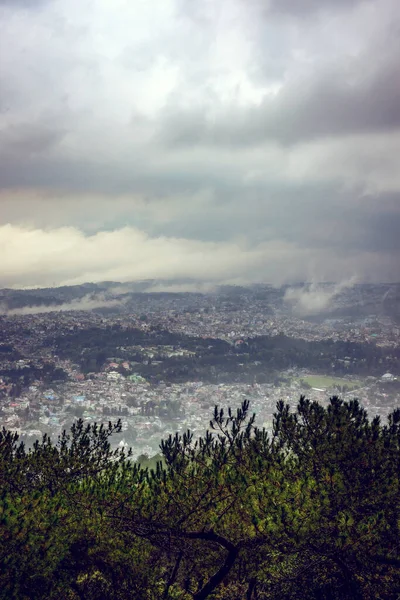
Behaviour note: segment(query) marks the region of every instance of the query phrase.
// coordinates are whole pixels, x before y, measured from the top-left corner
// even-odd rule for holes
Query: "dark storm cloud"
[[[395,211],[382,210],[378,213],[363,217],[365,223],[365,227],[363,231],[363,236],[360,242],[360,247],[371,248],[378,252],[385,252],[400,255],[400,194],[397,194],[396,199],[399,210]]]
[[[161,169],[155,165],[127,162],[109,163],[58,158],[38,153],[34,154],[21,152],[0,160],[0,180],[4,189],[48,189],[50,194],[54,193],[53,203],[67,203],[65,196],[78,197],[82,193],[96,193],[105,198],[101,209],[103,225],[117,227],[124,224],[141,225],[150,235],[202,240],[217,243],[243,237],[251,247],[269,239],[296,243],[299,247],[316,251],[329,248],[340,254],[350,250],[386,252],[399,251],[400,214],[393,209],[399,202],[399,194],[383,194],[356,202],[362,190],[357,188],[345,189],[340,182],[286,182],[270,177],[266,182],[247,183],[242,180],[243,172],[232,167],[227,173],[217,160],[213,168],[209,163],[192,168],[180,168],[179,162],[173,167]],[[113,203],[119,194],[138,194],[147,198],[147,209],[138,210],[136,205],[124,207],[122,214],[115,211]],[[172,217],[168,217],[168,205],[171,195],[182,197]],[[203,203],[193,195],[204,189],[213,190],[210,198]],[[160,220],[154,218],[160,207],[162,203],[167,216]],[[85,223],[75,219],[84,228]],[[154,213],[151,206],[155,201]]]
[[[0,242],[7,251],[6,282],[75,281],[155,277],[189,273],[208,278],[213,268],[216,281],[238,277],[285,280],[314,276],[339,280],[359,273],[379,279],[397,275],[400,219],[397,212],[400,177],[396,159],[400,151],[400,45],[394,32],[396,0],[379,0],[381,21],[372,1],[317,0],[206,0],[202,1],[164,0],[123,2],[117,11],[112,2],[46,1],[0,0],[4,22],[0,55],[1,94],[0,151]]]
[[[0,181],[3,189],[11,189],[20,187],[38,189],[46,188],[53,189],[68,190],[72,193],[103,189],[104,193],[116,193],[129,190],[133,191],[132,186],[136,174],[133,168],[130,173],[123,171],[120,165],[99,164],[88,159],[83,162],[76,160],[33,156],[18,159],[15,155],[4,157],[0,165]]]
[[[332,231],[332,227],[325,226],[321,230],[321,223],[326,223],[333,219],[338,208],[345,211],[348,198],[335,184],[302,184],[292,185],[272,180],[262,185],[246,185],[238,181],[228,188],[217,188],[212,202],[207,206],[193,206],[185,217],[184,221],[174,220],[162,225],[163,229],[169,235],[206,239],[210,241],[226,240],[241,235],[247,237],[249,245],[256,245],[266,239],[282,239],[295,241],[301,245],[305,243],[316,247],[332,243],[332,238],[336,236],[335,246],[339,242],[340,234]]]
[[[2,189],[13,189],[20,187],[38,189],[58,189],[70,192],[72,194],[83,192],[96,192],[108,195],[114,195],[139,192],[150,197],[161,197],[166,194],[193,193],[205,187],[215,187],[221,190],[229,190],[238,185],[237,173],[225,171],[218,166],[206,168],[181,168],[177,167],[166,169],[141,160],[142,157],[133,155],[129,161],[108,162],[87,158],[85,160],[34,154],[30,156],[22,153],[18,154],[0,156],[0,180]]]
[[[65,134],[65,129],[38,123],[21,123],[19,124],[11,125],[0,131],[0,155],[3,155],[3,159],[8,156],[14,156],[18,160],[32,155],[44,153],[49,151],[61,141]]]
[[[348,9],[359,4],[370,2],[372,0],[240,0],[248,6],[255,6],[265,13],[273,13],[300,16],[307,16],[311,13],[327,9],[329,10]],[[217,10],[221,10],[224,8],[214,8],[210,2],[199,2],[195,0],[179,0],[178,4],[181,14],[187,16],[200,24],[205,22],[210,19],[210,13]]]
[[[182,219],[175,219],[152,228],[152,234],[203,239],[214,242],[223,241],[243,236],[251,248],[264,241],[279,240],[296,243],[299,248],[310,249],[317,253],[330,248],[336,253],[344,254],[350,251],[400,252],[400,210],[396,212],[392,207],[394,196],[399,204],[400,195],[384,194],[368,202],[368,207],[361,201],[355,202],[357,190],[343,190],[339,184],[306,184],[288,185],[281,182],[270,183],[262,187],[246,186],[219,192],[219,201],[215,199],[211,205],[203,208],[194,206]],[[226,202],[229,202],[229,218],[227,214]]]
[[[95,192],[108,195],[132,193],[140,193],[150,197],[161,197],[167,194],[193,193],[205,187],[218,189],[222,193],[236,189],[243,175],[217,161],[211,164],[208,157],[200,161],[188,160],[184,167],[178,159],[169,163],[166,156],[155,145],[146,150],[139,146],[133,147],[127,155],[115,157],[112,153],[107,153],[106,158],[98,156],[97,149],[93,148],[92,157],[87,151],[83,155],[63,152],[62,143],[69,130],[58,128],[53,122],[46,125],[45,123],[12,125],[0,132],[0,189],[30,188],[68,191],[72,194],[90,192]]]
[[[225,110],[211,115],[205,111],[183,111],[166,113],[163,134],[170,144],[184,145],[210,143],[237,146],[261,143],[267,140],[275,140],[287,144],[324,137],[393,130],[400,127],[400,48],[381,59],[376,58],[371,66],[371,60],[353,60],[350,71],[348,65],[318,73],[309,78],[293,81],[283,86],[275,96],[269,96],[258,106],[250,108]]]

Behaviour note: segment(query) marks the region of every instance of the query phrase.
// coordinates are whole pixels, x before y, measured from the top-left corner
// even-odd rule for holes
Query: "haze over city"
[[[194,2],[190,0],[119,1],[43,0],[0,0],[0,84],[0,247],[2,251],[0,287],[34,287],[106,281],[190,278],[204,286],[225,283],[316,281],[398,281],[400,277],[399,242],[400,63],[399,8],[397,0],[314,1],[310,0],[233,0]]]

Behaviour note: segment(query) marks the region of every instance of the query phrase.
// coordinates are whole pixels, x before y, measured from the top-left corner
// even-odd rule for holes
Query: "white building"
[[[386,382],[390,381],[394,381],[396,378],[395,376],[390,373],[385,373],[381,378],[382,381]]]

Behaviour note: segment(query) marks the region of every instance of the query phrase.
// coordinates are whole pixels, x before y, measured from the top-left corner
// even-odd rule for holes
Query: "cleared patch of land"
[[[346,386],[348,390],[356,389],[363,386],[363,382],[359,380],[351,380],[351,381],[341,378],[337,378],[328,376],[318,375],[311,375],[309,376],[305,376],[296,380],[300,383],[302,380],[311,386],[311,387],[316,388],[327,389],[335,387],[341,387]]]

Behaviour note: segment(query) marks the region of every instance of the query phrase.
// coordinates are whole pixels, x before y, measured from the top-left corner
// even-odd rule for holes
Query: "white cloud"
[[[391,279],[387,275],[395,271],[394,258],[389,255],[372,255],[367,252],[354,253],[350,257],[347,251],[333,259],[327,251],[321,251],[317,258],[313,252],[290,242],[272,241],[250,246],[245,242],[207,242],[182,238],[151,237],[137,229],[127,227],[111,231],[100,231],[92,235],[87,235],[72,227],[47,230],[5,225],[0,228],[0,251],[2,256],[1,285],[5,287],[67,285],[104,281],[134,281],[148,279],[189,279],[212,283],[222,283],[236,279],[246,282],[263,281],[281,283],[298,279],[310,280],[313,274],[317,280],[337,280],[343,272],[349,277],[361,273],[362,278],[368,277],[368,270],[374,261],[381,266],[379,274],[384,280]]]
[[[40,280],[44,283],[73,284],[88,281],[113,280],[120,281],[166,277],[192,277],[217,279],[228,277],[233,273],[246,271],[254,264],[259,264],[261,257],[260,250],[247,251],[233,244],[220,244],[173,238],[151,238],[137,229],[128,228],[112,231],[102,231],[90,236],[86,236],[75,228],[62,228],[54,230],[25,229],[8,225],[0,228],[0,249],[5,258],[2,265],[2,277],[4,285],[18,285],[27,280],[33,282]]]

